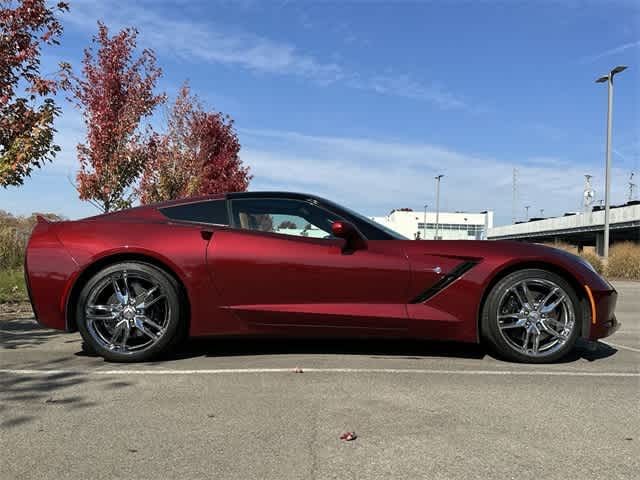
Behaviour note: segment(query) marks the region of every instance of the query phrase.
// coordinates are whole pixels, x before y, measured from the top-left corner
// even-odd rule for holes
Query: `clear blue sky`
[[[243,146],[241,156],[256,175],[250,188],[306,191],[324,195],[369,214],[383,214],[396,207],[434,206],[434,175],[443,172],[442,207],[451,210],[495,210],[498,224],[511,221],[511,169],[519,168],[518,216],[524,216],[524,205],[531,205],[531,213],[559,214],[579,208],[584,173],[593,174],[598,199],[603,195],[606,88],[593,80],[619,63],[631,67],[617,78],[615,99],[613,200],[620,203],[626,198],[628,172],[635,170],[640,185],[640,4],[633,1],[515,1],[335,2],[273,1],[145,1],[71,0],[72,11],[63,17],[65,32],[61,47],[47,52],[43,69],[53,71],[58,60],[69,60],[76,68],[100,18],[114,30],[129,25],[140,28],[139,45],[155,49],[164,74],[159,86],[173,96],[186,78],[208,106],[234,116]],[[58,159],[27,180],[24,187],[0,190],[0,208],[13,212],[54,211],[73,218],[94,214],[95,208],[79,201],[67,178],[76,172],[75,144],[82,139],[83,127],[77,112],[66,104],[57,139],[64,148]]]

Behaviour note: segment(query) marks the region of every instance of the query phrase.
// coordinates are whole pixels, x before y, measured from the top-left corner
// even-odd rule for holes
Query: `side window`
[[[260,199],[238,199],[231,201],[232,213],[236,226],[243,229],[261,231],[287,235],[316,238],[332,238],[331,227],[332,223],[340,218],[336,215],[320,207],[302,200],[258,198]]]
[[[207,201],[197,202],[161,208],[160,211],[167,217],[174,220],[202,223],[224,225],[229,225],[229,220],[227,211],[226,200],[213,200]]]

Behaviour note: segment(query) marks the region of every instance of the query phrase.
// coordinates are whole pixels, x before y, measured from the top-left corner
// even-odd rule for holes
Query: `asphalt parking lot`
[[[157,478],[328,479],[472,478],[495,479],[585,478],[622,479],[640,478],[640,283],[618,282],[620,331],[598,344],[581,344],[566,362],[547,366],[515,365],[493,359],[481,347],[411,341],[343,341],[221,340],[193,341],[166,361],[121,366],[82,354],[79,334],[68,335],[40,328],[29,317],[0,321],[0,475],[2,479],[153,479]],[[359,437],[350,443],[338,439],[344,431],[355,431]]]

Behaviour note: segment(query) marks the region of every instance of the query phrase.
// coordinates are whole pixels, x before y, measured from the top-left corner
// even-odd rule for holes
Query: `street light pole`
[[[444,175],[441,174],[435,177],[436,183],[436,223],[435,236],[434,240],[438,240],[439,228],[439,211],[440,189],[440,183],[441,179]]]
[[[426,203],[424,206],[424,210],[423,229],[423,239],[426,240],[426,221],[427,209],[428,205]]]
[[[525,206],[526,214],[526,221],[530,220],[529,219],[529,210],[530,206]]]
[[[607,129],[606,138],[606,158],[605,181],[605,201],[604,230],[603,253],[603,258],[608,258],[609,254],[610,218],[610,199],[611,177],[611,153],[612,131],[613,85],[613,79],[615,75],[625,70],[627,66],[617,66],[606,75],[597,79],[595,83],[607,83],[608,87]]]

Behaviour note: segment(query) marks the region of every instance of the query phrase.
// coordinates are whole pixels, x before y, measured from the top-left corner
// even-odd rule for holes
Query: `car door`
[[[216,231],[208,246],[207,263],[224,305],[245,321],[249,329],[262,332],[297,333],[304,329],[325,333],[340,332],[349,329],[359,332],[401,332],[407,329],[406,299],[409,283],[409,263],[400,246],[391,241],[369,241],[366,249],[343,252],[344,240],[331,237],[331,224],[340,217],[309,200],[285,198],[245,198],[230,200],[231,221],[235,228]]]

